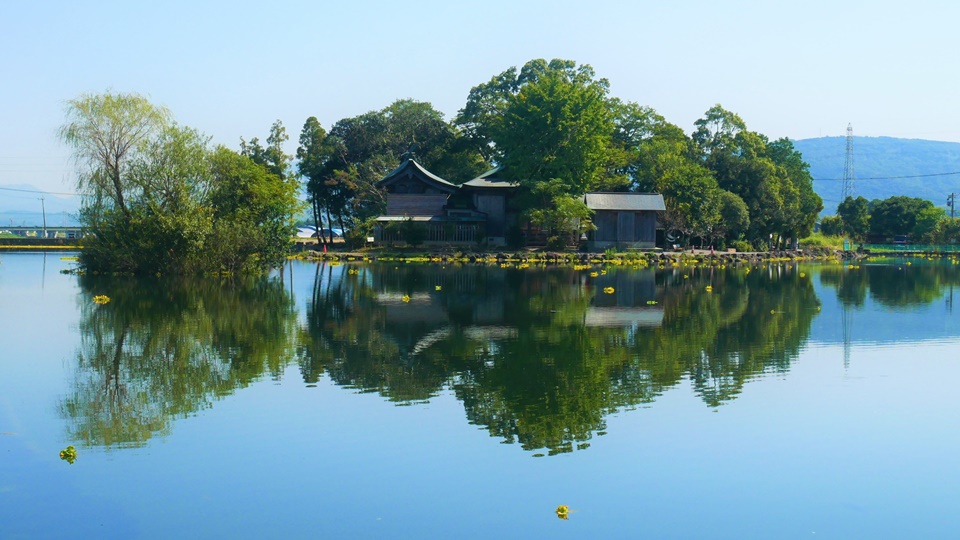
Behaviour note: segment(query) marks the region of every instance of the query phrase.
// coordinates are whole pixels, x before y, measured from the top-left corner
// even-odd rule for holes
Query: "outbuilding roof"
[[[585,196],[585,202],[588,208],[592,210],[614,210],[637,211],[666,211],[664,200],[662,194],[648,193],[587,193]]]

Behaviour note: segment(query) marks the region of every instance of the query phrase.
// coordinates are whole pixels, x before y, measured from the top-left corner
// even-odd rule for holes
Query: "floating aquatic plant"
[[[570,511],[568,505],[561,505],[556,508],[555,512],[558,518],[563,520],[567,520],[569,516]]]
[[[77,457],[77,452],[74,446],[71,445],[60,451],[59,455],[62,460],[66,461],[71,464],[73,464]]]
[[[94,303],[101,305],[106,304],[110,302],[110,298],[108,296],[104,295],[98,295],[93,298]]]
[[[605,287],[603,290],[604,293],[609,294],[613,294],[615,291],[616,290],[612,287]]]

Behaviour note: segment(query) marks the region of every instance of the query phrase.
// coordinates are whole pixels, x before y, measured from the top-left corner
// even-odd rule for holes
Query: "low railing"
[[[435,223],[421,222],[417,225],[424,227],[424,243],[451,243],[464,244],[478,242],[483,239],[482,230],[482,225],[477,223],[455,223],[447,222]],[[380,227],[378,231],[378,240],[385,243],[404,242],[402,231],[399,227]]]
[[[931,253],[960,253],[960,244],[948,244],[944,245],[930,244],[866,244],[861,247],[872,252],[893,252],[914,253],[918,252]]]

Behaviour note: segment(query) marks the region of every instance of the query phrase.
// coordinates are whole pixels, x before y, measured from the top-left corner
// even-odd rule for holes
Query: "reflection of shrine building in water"
[[[516,329],[506,324],[508,296],[504,294],[484,294],[484,291],[506,291],[504,272],[486,272],[481,269],[452,270],[447,272],[425,268],[421,270],[375,273],[373,277],[374,288],[379,291],[376,296],[377,303],[383,308],[386,334],[397,344],[403,356],[416,355],[438,342],[447,340],[456,334],[470,340],[483,341],[513,339],[517,334]]]
[[[516,339],[521,327],[527,328],[539,323],[525,319],[520,304],[545,298],[538,283],[508,283],[509,274],[501,271],[486,272],[480,271],[422,272],[387,272],[373,276],[377,302],[383,309],[385,332],[397,345],[403,356],[417,355],[436,343],[455,337],[477,342],[492,342]],[[590,297],[578,319],[586,327],[626,328],[633,329],[661,327],[664,317],[663,307],[651,303],[657,298],[654,272],[622,272],[586,279],[583,274],[571,272],[567,281],[570,293],[563,298],[572,299]],[[561,310],[566,306],[559,304],[546,312]],[[603,292],[606,287],[614,287],[614,292],[610,294]],[[538,324],[550,324],[545,320]]]
[[[584,316],[584,325],[590,327],[606,327],[653,328],[662,326],[664,315],[663,308],[656,304],[647,304],[656,300],[656,287],[654,273],[650,272],[621,272],[600,276],[593,280],[596,293]],[[610,295],[603,291],[608,287],[613,287],[614,291]]]

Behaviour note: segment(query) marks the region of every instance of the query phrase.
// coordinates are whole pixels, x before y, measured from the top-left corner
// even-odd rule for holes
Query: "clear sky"
[[[588,64],[611,82],[611,95],[651,107],[689,133],[695,120],[716,103],[740,115],[750,129],[778,139],[844,135],[849,122],[858,136],[885,136],[960,141],[960,31],[960,3],[953,0],[876,1],[643,0],[459,1],[271,1],[11,1],[0,3],[0,68],[0,185],[30,184],[49,191],[72,191],[73,166],[54,134],[63,119],[64,102],[85,92],[138,92],[169,108],[180,123],[205,131],[216,142],[237,149],[240,137],[265,139],[271,123],[280,118],[290,134],[290,154],[306,117],[316,116],[327,129],[339,119],[380,108],[401,97],[430,102],[449,119],[463,106],[470,88],[507,69],[535,58],[565,58]]]

